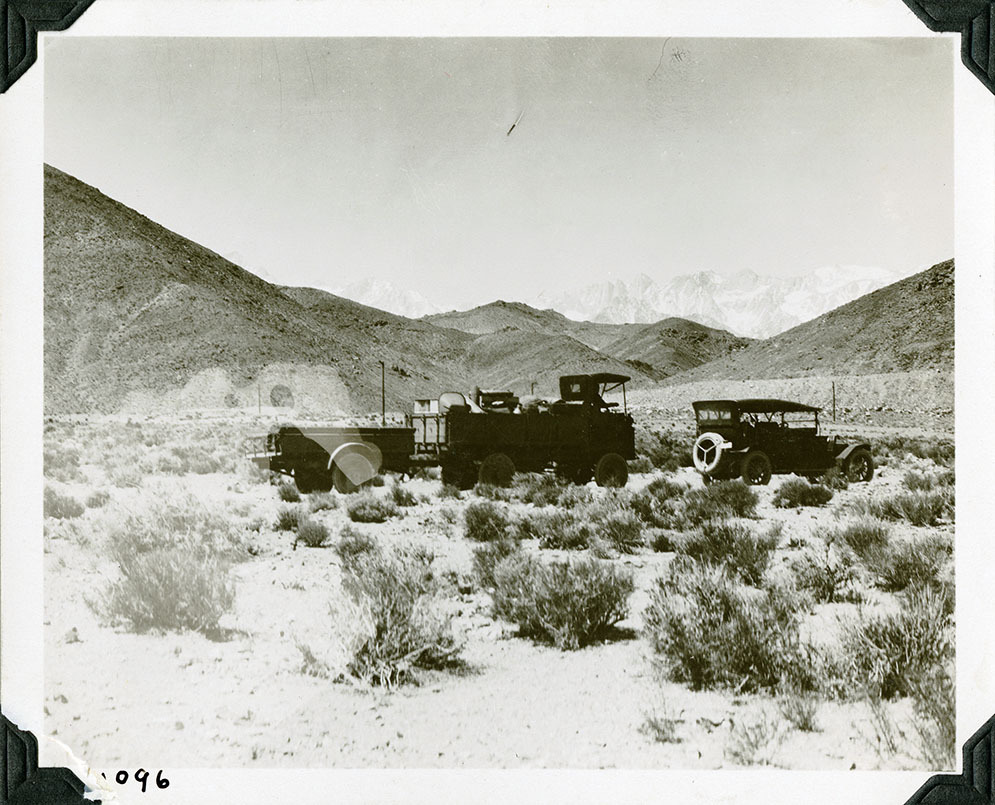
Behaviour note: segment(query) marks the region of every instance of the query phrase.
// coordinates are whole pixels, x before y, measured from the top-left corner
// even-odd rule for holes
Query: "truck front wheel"
[[[625,459],[617,453],[607,453],[598,460],[594,470],[594,477],[598,487],[607,487],[620,488],[626,485],[628,478],[628,468]]]

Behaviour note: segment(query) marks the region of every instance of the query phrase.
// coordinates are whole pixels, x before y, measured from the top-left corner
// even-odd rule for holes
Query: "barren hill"
[[[859,375],[927,370],[953,370],[954,338],[954,263],[948,260],[919,273],[866,295],[781,334],[669,378],[667,384],[724,378],[735,379],[803,377],[817,375]]]
[[[670,318],[651,324],[610,324],[572,320],[553,310],[538,310],[523,303],[498,301],[466,311],[456,311],[424,317],[425,321],[475,334],[495,334],[501,332],[533,333],[569,338],[603,354],[591,358],[608,364],[613,361],[626,364],[627,371],[645,374],[657,380],[724,355],[753,343],[752,339],[743,338],[680,318]]]
[[[45,390],[47,411],[115,411],[128,401],[138,404],[186,389],[184,404],[211,406],[219,396],[231,405],[256,403],[257,394],[269,394],[259,383],[286,385],[319,408],[345,410],[378,408],[381,359],[388,369],[388,401],[396,407],[406,406],[412,397],[434,394],[440,386],[460,388],[465,378],[458,357],[472,336],[388,314],[319,292],[297,291],[272,285],[197,244],[170,231],[59,170],[45,166]]]

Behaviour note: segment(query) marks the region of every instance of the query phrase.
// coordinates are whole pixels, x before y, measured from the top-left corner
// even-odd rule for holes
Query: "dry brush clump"
[[[156,501],[143,511],[129,514],[109,524],[106,545],[108,554],[118,565],[120,577],[94,606],[99,615],[111,623],[124,624],[136,631],[159,630],[197,630],[211,635],[219,632],[221,618],[233,608],[235,591],[231,568],[233,562],[246,558],[247,554],[241,535],[225,512],[211,510],[192,496],[176,500]]]
[[[392,688],[400,684],[417,680],[417,669],[443,669],[457,666],[462,645],[453,631],[453,612],[442,605],[441,586],[432,566],[433,556],[417,548],[386,550],[374,546],[351,554],[349,562],[344,564],[343,587],[349,598],[350,606],[344,615],[354,632],[349,642],[346,667],[349,674],[369,684]]]
[[[508,537],[511,529],[511,521],[505,508],[489,501],[471,502],[464,511],[465,536],[469,539],[478,542],[490,542],[500,540]]]
[[[888,592],[899,592],[911,587],[934,586],[942,583],[941,574],[951,558],[953,549],[952,541],[945,535],[932,533],[917,536],[909,540],[891,542],[868,552],[864,557],[866,565],[875,578],[877,586]]]
[[[856,512],[881,519],[896,521],[903,520],[917,526],[935,526],[943,520],[952,520],[954,511],[954,495],[952,486],[927,491],[910,491],[902,492],[883,498],[862,499],[851,503],[851,508]]]
[[[759,585],[772,560],[780,540],[779,534],[772,531],[757,533],[750,526],[736,522],[709,520],[693,531],[675,537],[675,548],[678,554],[708,564],[725,567],[729,573],[754,586]]]
[[[772,501],[775,506],[781,508],[796,508],[821,506],[830,501],[834,495],[833,490],[821,484],[811,484],[803,478],[792,478],[784,481],[776,491]]]
[[[364,490],[353,495],[347,506],[347,513],[352,522],[367,523],[382,523],[393,517],[399,516],[400,512],[395,503],[391,500],[386,499],[369,490]]]
[[[684,467],[694,466],[689,446],[693,441],[693,437],[690,432],[665,431],[661,430],[652,431],[639,427],[636,431],[636,452],[638,456],[646,458],[651,467],[671,472]]]
[[[790,566],[799,588],[811,593],[814,603],[832,603],[859,598],[856,586],[858,575],[855,555],[845,543],[832,541],[808,546],[791,559]]]
[[[323,523],[308,516],[304,516],[298,521],[293,546],[295,550],[299,542],[309,547],[315,548],[324,546],[327,542],[329,538],[329,531],[327,526]]]
[[[294,482],[285,480],[281,480],[277,487],[277,494],[281,501],[291,503],[301,502],[301,496]]]
[[[84,504],[70,496],[61,494],[54,489],[46,485],[43,495],[43,513],[46,518],[65,519],[71,519],[81,516],[85,510]]]
[[[655,527],[676,530],[689,530],[711,520],[721,520],[737,517],[747,518],[754,516],[759,499],[757,493],[740,480],[716,481],[703,488],[692,488],[665,478],[657,478],[632,498],[632,507],[647,524]]]
[[[816,685],[810,650],[799,637],[799,602],[789,589],[773,586],[760,590],[741,583],[727,568],[678,557],[651,589],[650,602],[644,614],[644,629],[659,668],[673,681],[688,684],[694,689],[728,688],[744,692],[786,689],[809,690]]]
[[[577,550],[592,549],[604,554],[614,551],[621,553],[632,553],[645,545],[642,520],[630,507],[628,496],[621,494],[607,495],[567,510],[556,508],[547,508],[530,511],[519,516],[513,523],[513,534],[520,539],[538,539],[540,548]]]
[[[520,636],[551,643],[558,648],[566,650],[578,649],[610,635],[612,627],[628,615],[628,599],[635,587],[631,571],[619,569],[610,562],[594,558],[546,563],[523,552],[514,552],[494,566],[493,610],[495,617],[518,624]]]

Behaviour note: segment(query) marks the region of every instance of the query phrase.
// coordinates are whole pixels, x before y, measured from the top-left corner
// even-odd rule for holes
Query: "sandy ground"
[[[568,653],[515,637],[515,627],[492,620],[486,591],[467,592],[454,599],[468,668],[458,673],[425,672],[421,684],[390,692],[303,674],[300,643],[320,651],[334,642],[336,622],[329,605],[339,599],[340,560],[332,548],[292,548],[292,536],[271,526],[280,503],[275,488],[232,472],[147,479],[139,488],[115,488],[103,484],[98,467],[84,467],[86,481],[56,485],[80,498],[96,487],[108,489],[112,501],[73,520],[47,521],[45,564],[46,730],[98,767],[113,768],[137,761],[162,767],[205,766],[716,768],[744,762],[729,750],[735,724],[765,722],[770,728],[752,762],[796,769],[922,768],[909,742],[896,754],[883,750],[867,704],[822,701],[817,708],[818,732],[799,732],[778,715],[778,701],[765,696],[693,691],[655,678],[639,628],[649,589],[673,555],[647,551],[614,560],[635,570],[637,585],[621,639]],[[229,631],[221,641],[196,633],[136,634],[102,625],[87,602],[114,578],[115,566],[101,557],[101,530],[109,519],[139,507],[149,495],[165,496],[187,490],[211,505],[227,505],[247,522],[264,523],[251,538],[256,555],[237,565],[237,608],[222,621]],[[415,539],[428,542],[442,568],[468,578],[473,545],[462,537],[462,501],[438,499],[439,481],[417,479],[405,482],[414,493],[430,498],[385,525],[359,525],[386,543]],[[839,512],[849,499],[896,491],[911,464],[882,468],[870,484],[852,486],[821,509],[781,510],[770,505],[779,478],[760,491],[759,524],[783,520],[785,537],[801,541],[839,524]],[[643,726],[653,713],[675,718],[675,741],[660,743]],[[336,533],[348,520],[341,507],[316,514]],[[901,701],[888,706],[898,723],[909,723],[909,702]],[[639,488],[653,476],[632,476],[630,488]],[[701,483],[691,470],[679,474],[692,484]],[[923,529],[895,526],[898,537]],[[824,609],[815,618],[834,620]]]

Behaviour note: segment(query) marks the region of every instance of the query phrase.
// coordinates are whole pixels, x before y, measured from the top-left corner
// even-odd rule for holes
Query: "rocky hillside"
[[[433,395],[440,386],[460,388],[466,379],[461,358],[473,336],[396,316],[319,292],[282,288],[266,282],[205,248],[166,229],[72,177],[46,165],[45,174],[45,388],[47,411],[113,411],[130,401],[132,408],[186,388],[183,405],[253,404],[271,392],[259,384],[284,385],[310,398],[314,407],[343,410],[379,408],[380,359],[388,370],[388,403],[406,407],[412,397]],[[322,367],[324,371],[309,377],[302,367]]]
[[[954,348],[954,263],[949,260],[841,306],[808,322],[722,358],[698,366],[667,380],[668,384],[720,378],[738,379],[843,375],[860,375],[928,370],[952,371]]]

